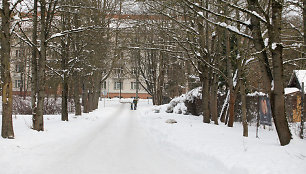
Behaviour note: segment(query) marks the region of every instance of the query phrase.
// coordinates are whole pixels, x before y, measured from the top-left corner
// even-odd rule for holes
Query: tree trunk
[[[211,68],[212,79],[211,82],[211,95],[210,102],[211,110],[210,108],[211,113],[212,121],[214,121],[214,124],[218,125],[218,89],[218,78],[217,74],[213,68]],[[219,59],[216,55],[219,50],[217,48],[216,50],[215,44],[216,46],[215,41],[216,37],[214,36],[212,36],[211,48],[211,52],[212,52],[216,53],[214,54],[212,59],[213,59],[211,63],[216,67],[219,65]]]
[[[68,62],[69,54],[68,56],[69,48],[69,43],[70,41],[69,36],[64,36],[61,40],[61,55],[62,59],[61,66],[63,72],[62,77],[62,101],[61,120],[64,121],[68,121],[68,90],[69,92],[68,83]],[[66,28],[68,21],[67,23],[68,18],[65,13],[64,11],[61,16],[62,27],[62,31],[63,31],[67,30],[67,26]]]
[[[270,94],[271,92],[271,87],[272,89],[271,83],[273,79],[267,52],[265,48],[265,46],[262,35],[260,22],[258,18],[252,15],[250,16],[251,22],[250,29],[252,34],[254,47],[258,53],[257,55],[259,62],[259,66],[260,64],[259,70],[262,76],[263,85],[264,93],[266,93]],[[258,4],[257,0],[248,0],[248,9],[252,11],[254,11],[258,13],[257,9],[260,8],[255,4]]]
[[[1,135],[4,139],[5,138],[13,139],[14,137],[13,125],[12,120],[12,82],[10,72],[10,20],[11,16],[9,8],[9,1],[5,0],[3,0],[2,3],[3,8],[2,11],[2,18],[1,51],[1,65],[2,97],[2,128]]]
[[[89,96],[88,87],[87,83],[89,82],[84,82],[83,87],[82,103],[84,108],[83,112],[85,113],[89,113]]]
[[[235,98],[234,89],[233,80],[232,67],[231,63],[230,48],[230,43],[229,32],[227,31],[225,31],[226,43],[226,50],[227,66],[227,70],[228,84],[230,92],[229,99],[229,112],[228,127],[233,127],[234,119],[234,114]]]
[[[209,81],[208,74],[209,76],[207,69],[210,69],[207,66],[203,65],[202,65],[204,69],[203,68],[202,75],[203,79],[202,86],[202,94],[203,116],[203,122],[206,123],[210,123],[210,119],[209,104]]]
[[[38,71],[38,65],[37,58],[38,56],[37,47],[33,46],[32,49],[31,69],[31,76],[32,74],[31,81],[31,95],[32,113],[33,129],[38,131],[37,114],[37,98],[38,88],[37,84],[38,80],[37,81]],[[34,0],[33,24],[32,39],[33,44],[38,46],[37,37],[38,39],[37,28],[38,30],[37,22],[38,24],[37,13],[38,4],[37,0]]]
[[[303,54],[302,54],[303,56],[301,57],[304,57],[306,53],[306,33],[305,35],[306,31],[306,0],[303,0],[303,34],[304,32],[303,36],[304,44],[302,48],[303,48],[303,52],[302,50]]]
[[[98,109],[99,99],[101,95],[101,76],[100,74],[102,73],[98,72],[97,72],[94,78],[95,82],[94,80],[94,87],[93,102],[93,110],[94,110]]]
[[[78,68],[78,66],[76,66],[73,73],[73,77],[74,81],[73,80],[74,86],[74,97],[75,111],[75,115],[78,116],[82,114],[82,110],[80,100],[80,80],[80,74]],[[74,36],[72,42],[72,46],[73,44],[72,48],[74,51],[74,57],[79,58],[78,52],[80,49],[79,41],[80,42],[79,34],[75,34],[75,38]],[[79,17],[77,13],[75,13],[74,18],[74,26],[77,28],[79,28]]]
[[[82,114],[80,99],[80,83],[79,79],[78,74],[76,71],[74,74],[74,97],[75,111],[75,115],[77,116]]]
[[[164,60],[165,56],[164,54],[166,53],[161,52],[159,58],[159,67],[158,71],[159,70],[156,86],[156,104],[158,105],[162,105],[163,103],[163,94],[164,78]]]
[[[272,43],[277,45],[275,49],[272,48],[272,55],[273,69],[274,83],[273,102],[272,106],[273,112],[273,116],[275,124],[278,134],[280,142],[282,146],[289,144],[291,139],[291,135],[286,117],[285,110],[284,95],[283,72],[283,60],[282,55],[283,47],[281,43],[281,34],[282,12],[282,3],[275,0],[272,0],[272,23],[273,27],[271,39]]]
[[[242,106],[241,104],[242,116],[243,132],[243,136],[246,137],[248,137],[248,130],[247,115],[246,97],[245,86],[244,82],[241,79],[240,81],[240,88],[241,100]]]
[[[211,108],[212,114],[212,119],[214,122],[214,124],[218,125],[218,109],[217,111],[218,107],[218,87],[217,74],[215,73],[214,72],[213,77],[212,92],[212,96],[211,100],[212,104],[212,110]]]
[[[47,48],[46,37],[47,33],[46,32],[46,15],[45,17],[46,11],[46,4],[45,0],[41,0],[41,25],[40,42],[41,40],[40,46],[41,46],[40,50],[40,54],[38,64],[38,80],[39,78],[38,85],[38,96],[37,111],[35,121],[34,129],[38,131],[43,131],[44,129],[44,124],[43,120],[44,108],[45,88],[45,84],[46,76],[45,78],[46,62],[46,46]]]
[[[88,99],[88,112],[92,112],[93,110],[93,92],[92,87],[89,88]]]
[[[63,86],[62,93],[62,106],[61,117],[62,121],[68,121],[68,79],[66,73],[65,71],[62,83],[62,88]]]

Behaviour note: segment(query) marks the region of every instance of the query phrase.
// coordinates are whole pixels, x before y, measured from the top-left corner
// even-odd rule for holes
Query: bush
[[[17,96],[13,96],[13,114],[18,115],[16,114],[25,115],[32,115],[31,98],[32,97],[26,97],[24,100],[23,97]],[[61,98],[56,99],[56,100],[53,98],[46,98],[44,102],[44,114],[47,115],[51,115],[60,114],[61,112]],[[74,112],[74,102],[69,102],[68,100],[68,111],[70,112]]]

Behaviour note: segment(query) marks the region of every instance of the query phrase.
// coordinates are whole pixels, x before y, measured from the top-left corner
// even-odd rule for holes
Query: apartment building
[[[126,66],[122,66],[114,68],[111,75],[102,84],[102,94],[104,97],[113,98],[132,98],[137,97],[143,99],[147,99],[152,97],[148,94],[144,87],[145,87],[144,79],[137,75],[138,72],[136,67],[131,66],[131,64],[127,64]]]

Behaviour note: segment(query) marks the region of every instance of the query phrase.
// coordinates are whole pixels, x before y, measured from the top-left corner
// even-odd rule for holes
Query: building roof
[[[288,86],[291,87],[295,87],[301,90],[302,90],[302,83],[304,83],[304,93],[306,93],[306,70],[294,70],[289,82]]]
[[[286,88],[284,89],[285,95],[294,93],[299,92],[300,92],[300,89],[299,89],[295,87],[289,87],[291,88]]]

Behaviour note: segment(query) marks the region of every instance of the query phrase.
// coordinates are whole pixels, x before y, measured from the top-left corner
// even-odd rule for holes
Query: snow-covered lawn
[[[194,161],[194,163],[199,169],[203,169],[203,173],[214,173],[259,174],[286,174],[293,173],[306,174],[306,140],[302,140],[295,136],[289,145],[284,147],[280,146],[276,132],[274,128],[259,129],[259,138],[256,138],[256,126],[249,126],[249,137],[245,139],[242,135],[242,125],[236,122],[233,128],[229,128],[222,123],[218,125],[202,123],[203,116],[188,116],[180,114],[154,113],[152,109],[143,112],[142,119],[146,126],[161,146],[167,146],[170,151],[181,152],[187,158]],[[175,124],[168,124],[164,123],[169,119],[174,119],[179,123]]]
[[[37,132],[30,129],[31,121],[31,116],[22,116],[17,115],[14,119],[15,140],[0,139],[0,174],[33,174],[40,173],[73,174],[77,173],[104,174],[165,174],[220,173],[245,174],[250,173],[271,174],[306,173],[306,141],[294,137],[290,145],[283,147],[279,146],[275,130],[259,130],[259,139],[255,137],[255,128],[250,126],[249,138],[242,138],[242,126],[236,123],[232,129],[222,125],[202,124],[202,117],[187,116],[175,114],[153,113],[151,101],[141,100],[137,111],[131,111],[129,104],[119,103],[118,99],[106,100],[106,108],[101,100],[99,109],[89,114],[84,114],[80,117],[70,116],[70,122],[62,122],[59,115],[45,116],[45,132]],[[171,118],[177,120],[177,124],[168,124],[164,122]]]

